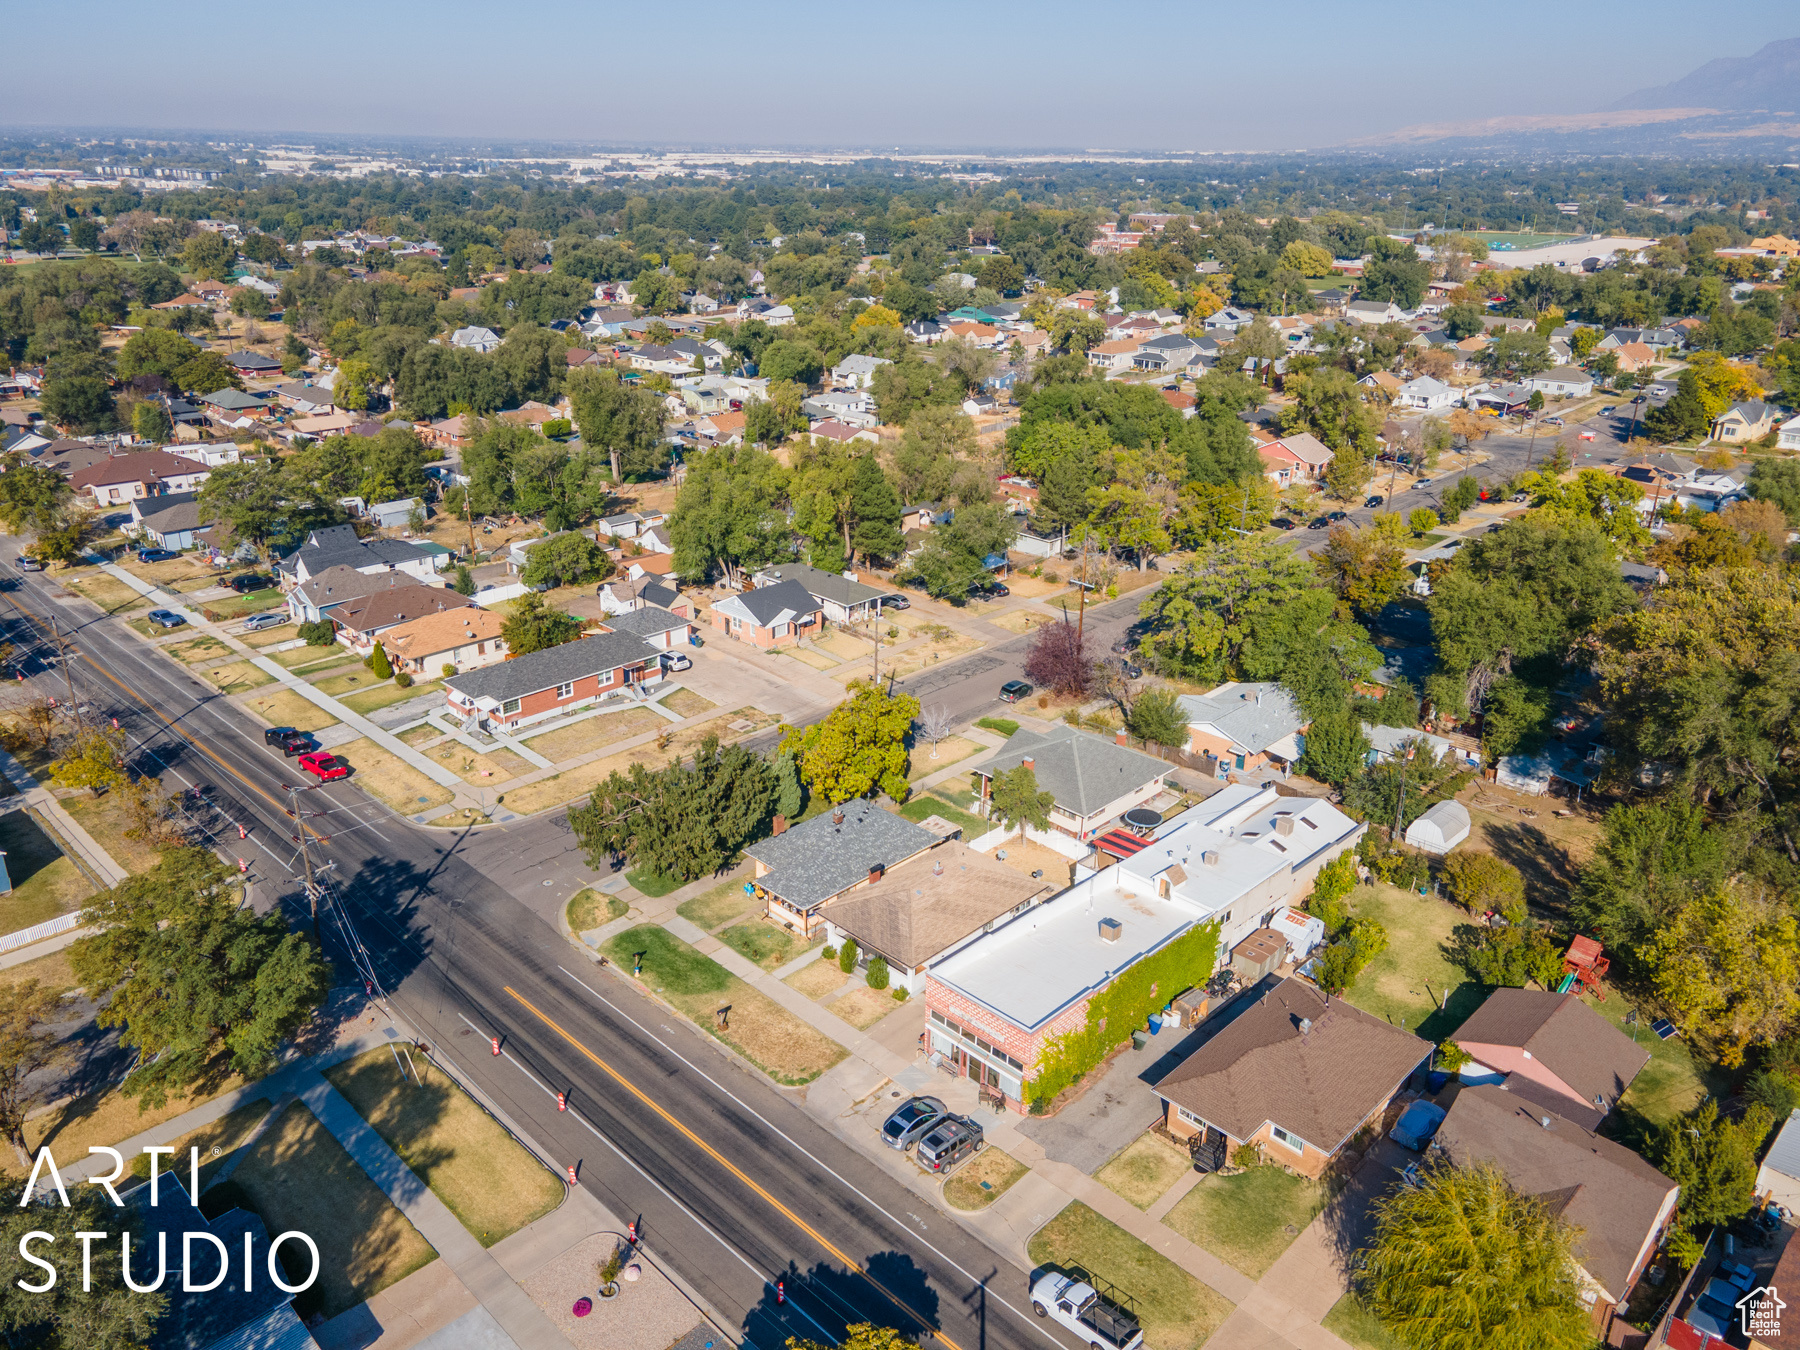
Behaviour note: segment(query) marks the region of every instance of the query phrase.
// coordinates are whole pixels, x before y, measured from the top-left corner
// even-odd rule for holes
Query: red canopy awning
[[[1149,844],[1150,840],[1122,829],[1115,829],[1097,838],[1093,843],[1096,848],[1120,859],[1125,859],[1135,855]]]

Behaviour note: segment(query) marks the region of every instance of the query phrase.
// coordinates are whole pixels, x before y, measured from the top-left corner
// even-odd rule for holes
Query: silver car
[[[882,1131],[884,1141],[891,1147],[903,1151],[909,1149],[922,1137],[949,1114],[945,1105],[941,1100],[931,1097],[914,1097],[893,1112],[884,1124]]]

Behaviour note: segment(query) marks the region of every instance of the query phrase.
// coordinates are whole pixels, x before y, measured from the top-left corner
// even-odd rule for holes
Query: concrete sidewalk
[[[173,596],[140,579],[127,570],[113,563],[102,563],[102,570],[159,606],[179,612],[194,629],[212,636],[251,661],[252,665],[377,744],[441,786],[448,787],[469,806],[479,805],[467,792],[467,784],[454,772],[418,753],[387,731],[234,637]]]

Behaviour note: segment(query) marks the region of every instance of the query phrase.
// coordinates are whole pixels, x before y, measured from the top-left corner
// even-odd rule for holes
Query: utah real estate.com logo
[[[1777,1339],[1781,1336],[1780,1315],[1786,1304],[1778,1297],[1776,1287],[1772,1286],[1755,1288],[1738,1300],[1736,1306],[1740,1313],[1743,1333],[1746,1338]]]

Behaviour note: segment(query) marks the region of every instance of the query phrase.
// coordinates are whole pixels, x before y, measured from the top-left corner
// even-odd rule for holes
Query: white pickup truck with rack
[[[1069,1274],[1052,1272],[1039,1279],[1031,1291],[1033,1311],[1039,1316],[1057,1321],[1096,1350],[1141,1350],[1144,1339],[1139,1319],[1129,1307],[1130,1300],[1114,1287],[1084,1271],[1078,1270]],[[1095,1286],[1106,1284],[1104,1296]]]

